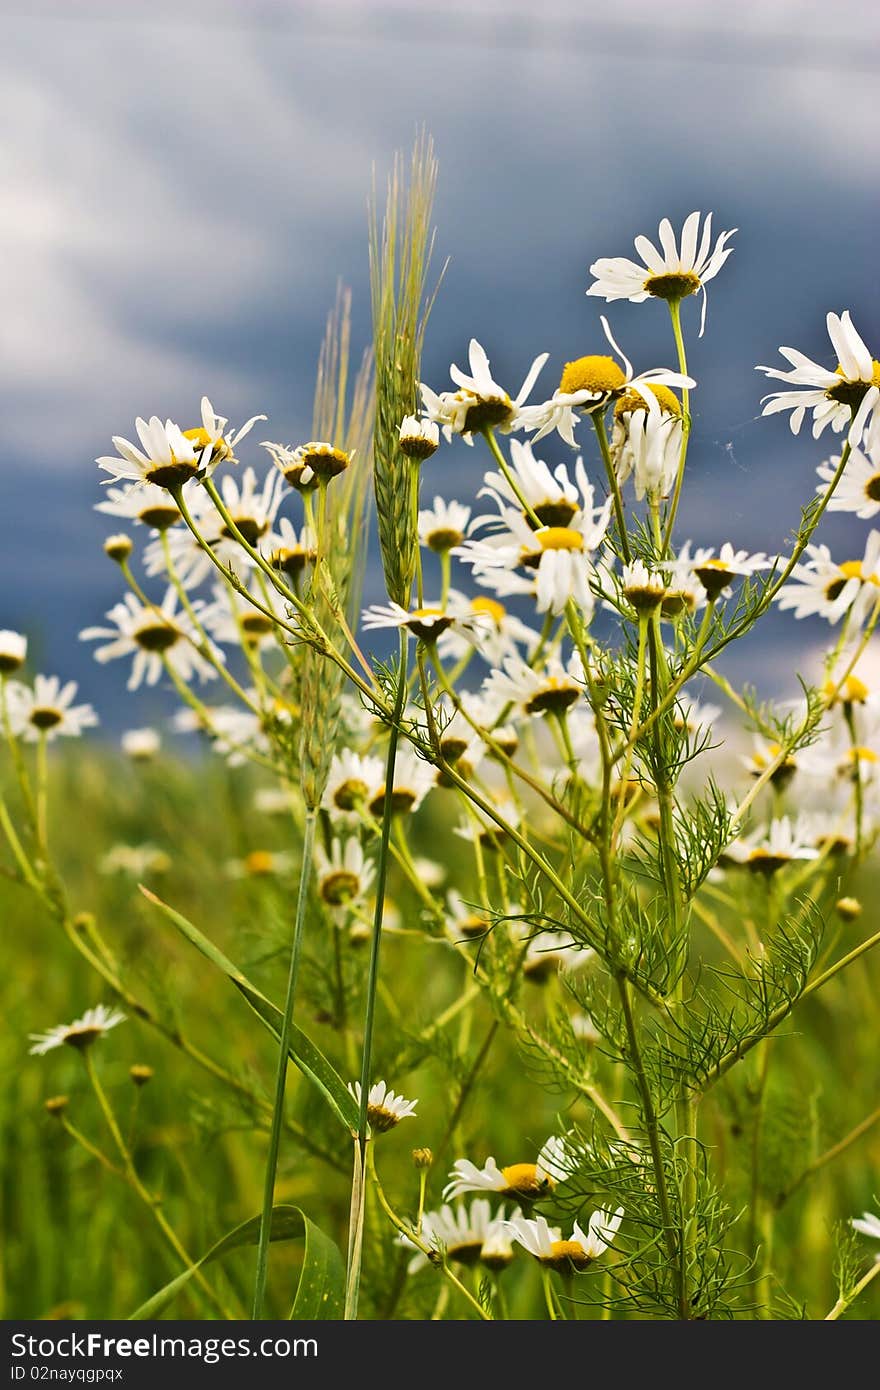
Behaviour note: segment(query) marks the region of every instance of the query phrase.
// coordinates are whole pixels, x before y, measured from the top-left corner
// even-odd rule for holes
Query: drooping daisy
[[[32,688],[19,682],[10,682],[7,688],[9,720],[12,733],[30,743],[43,738],[50,742],[59,736],[79,737],[85,729],[98,725],[98,717],[91,704],[73,705],[79,685],[72,680],[62,685],[58,676],[37,675]]]
[[[524,499],[529,511],[523,511],[523,518],[528,520],[530,512],[543,526],[566,527],[584,506],[584,496],[589,486],[582,459],[578,458],[575,465],[575,483],[571,481],[566,464],[560,464],[552,472],[547,463],[535,456],[531,442],[511,439],[509,471],[512,481],[500,471],[487,471],[484,475],[484,486],[477,495],[492,497],[500,514],[510,507],[522,509]]]
[[[754,871],[766,874],[774,873],[796,860],[812,860],[818,858],[818,850],[809,841],[808,829],[801,821],[793,823],[788,816],[772,819],[768,828],[760,828],[751,834],[737,837],[724,850],[725,857]]]
[[[150,483],[128,483],[120,488],[109,486],[103,500],[95,506],[95,510],[142,525],[161,533],[181,520],[181,513],[166,489]],[[185,485],[183,495],[188,508],[192,512],[206,496],[195,481]]]
[[[455,392],[436,394],[424,382],[419,386],[428,419],[440,426],[448,442],[454,434],[461,435],[465,442],[472,443],[473,433],[492,428],[508,431],[517,427],[521,409],[549,355],[543,352],[534,360],[516,397],[512,399],[505,389],[493,380],[485,351],[476,339],[471,339],[469,347],[469,376],[453,363],[449,373],[459,389]]]
[[[705,284],[719,272],[733,248],[725,246],[737,229],[721,232],[712,248],[712,213],[707,214],[700,239],[700,212],[696,211],[687,216],[682,229],[680,251],[671,223],[665,217],[658,228],[662,254],[648,238],[640,235],[635,238],[634,247],[644,263],[638,264],[626,258],[601,258],[590,266],[590,273],[597,278],[586,292],[589,296],[604,297],[607,303],[622,298],[638,303],[654,296],[673,303],[700,291],[703,296],[700,336],[705,327],[706,295]]]
[[[424,1212],[421,1233],[423,1240],[449,1261],[469,1267],[480,1263],[484,1245],[491,1234],[496,1235],[492,1225],[504,1221],[502,1207],[493,1223],[490,1201],[485,1198],[474,1198],[469,1207],[463,1203],[455,1207],[445,1204],[437,1210]],[[413,1274],[429,1264],[428,1257],[420,1250],[408,1264],[408,1273]],[[407,1248],[413,1248],[413,1244],[405,1235],[401,1235],[397,1242]]]
[[[735,550],[730,542],[725,542],[718,550],[717,555],[714,547],[701,547],[691,556],[689,542],[672,566],[673,572],[687,576],[693,575],[701,584],[710,600],[726,594],[734,580],[739,577],[749,577],[761,570],[771,568],[773,563],[763,552],[751,554],[744,550]]]
[[[620,1206],[614,1213],[598,1210],[591,1215],[586,1234],[575,1221],[570,1238],[562,1239],[560,1228],[550,1227],[543,1215],[530,1220],[519,1213],[506,1223],[511,1238],[522,1246],[544,1266],[557,1272],[566,1273],[573,1271],[581,1272],[610,1247],[623,1218],[624,1210]]]
[[[287,517],[281,517],[278,523],[278,530],[271,533],[263,547],[271,565],[285,574],[287,578],[297,585],[308,567],[314,564],[317,558],[317,540],[312,530],[306,525],[298,532]]]
[[[409,1100],[400,1095],[396,1095],[386,1084],[383,1079],[370,1086],[367,1097],[367,1119],[372,1129],[378,1132],[385,1132],[396,1126],[402,1119],[415,1116],[416,1100]],[[361,1101],[361,1085],[359,1081],[348,1083],[348,1089],[359,1105]]]
[[[27,636],[12,630],[5,629],[0,631],[0,675],[7,675],[20,669],[26,659],[27,649]]]
[[[409,458],[422,462],[433,454],[439,446],[439,427],[433,420],[420,419],[415,416],[407,415],[402,421],[399,428],[399,439],[401,451]]]
[[[488,1158],[482,1168],[465,1159],[455,1161],[450,1174],[450,1179],[443,1191],[444,1200],[449,1200],[468,1192],[493,1191],[518,1201],[533,1201],[546,1194],[567,1177],[568,1165],[566,1146],[561,1138],[552,1135],[542,1148],[535,1163],[517,1163],[500,1168],[493,1157]]]
[[[491,699],[520,706],[527,715],[563,714],[583,697],[583,670],[579,659],[575,654],[565,668],[557,658],[551,658],[542,669],[535,670],[519,657],[511,656],[506,659],[501,670],[493,671],[484,683],[483,692]]]
[[[301,448],[296,448],[269,441],[262,441],[260,445],[268,451],[277,470],[289,485],[304,493],[315,490],[319,485],[319,478],[307,464]]]
[[[154,728],[147,727],[124,731],[120,740],[122,751],[134,761],[142,762],[149,761],[157,755],[161,746],[161,734]]]
[[[836,488],[827,505],[829,511],[853,512],[861,519],[872,519],[880,510],[880,410],[873,414],[872,425],[865,433],[861,448],[854,446]],[[837,472],[841,456],[837,454],[816,469],[822,481],[815,491],[823,495]]]
[[[848,442],[856,447],[880,399],[880,363],[874,358],[852,323],[850,312],[846,311],[840,316],[830,312],[826,316],[827,329],[838,360],[837,368],[831,370],[816,363],[797,350],[785,346],[778,349],[794,369],[785,371],[763,366],[756,367],[769,377],[783,381],[799,389],[772,393],[764,398],[763,415],[791,410],[790,426],[794,435],[799,432],[807,409],[813,414],[813,437],[817,439],[828,424],[837,434],[848,428]]]
[[[413,812],[419,808],[428,792],[436,785],[437,775],[436,769],[416,754],[413,750],[407,748],[398,752],[395,765],[393,787],[391,798],[392,809],[395,814],[405,814]],[[381,785],[371,793],[368,808],[374,818],[380,819],[384,812],[387,790],[384,778],[385,769],[383,765]]]
[[[466,536],[471,515],[471,508],[463,505],[456,501],[446,502],[440,497],[435,496],[432,508],[418,511],[418,531],[420,543],[438,554],[445,554],[463,542]]]
[[[776,761],[781,751],[780,744],[766,739],[756,732],[753,736],[753,751],[749,754],[741,756],[740,761],[753,777],[759,777]],[[780,791],[787,786],[798,770],[799,764],[798,755],[789,752],[771,774],[770,781],[773,786]]]
[[[44,1055],[50,1051],[65,1044],[80,1050],[84,1050],[106,1033],[125,1020],[126,1015],[118,1010],[101,1004],[90,1009],[80,1018],[68,1025],[59,1025],[42,1034],[31,1034],[30,1038],[34,1045],[29,1050],[31,1055]]]
[[[572,447],[577,447],[573,431],[580,411],[587,413],[603,407],[623,393],[634,393],[641,397],[651,415],[660,413],[654,388],[666,389],[670,387],[691,388],[697,384],[692,378],[665,368],[657,368],[635,375],[633,366],[615,341],[606,318],[600,317],[605,336],[624,366],[608,355],[588,355],[566,363],[562,373],[559,386],[550,401],[523,408],[520,413],[519,422],[536,442],[554,430]]]
[[[217,673],[192,643],[193,630],[191,621],[185,613],[176,611],[177,595],[170,587],[158,607],[145,606],[130,592],[106,614],[114,627],[89,627],[79,634],[81,640],[109,639],[106,644],[94,650],[95,659],[103,664],[118,657],[133,655],[134,660],[126,689],[135,690],[144,682],[148,685],[158,684],[167,662],[184,683],[196,675],[200,680],[213,679]]]
[[[880,531],[872,529],[867,539],[862,560],[834,562],[826,545],[808,545],[805,553],[809,558],[795,566],[789,579],[780,589],[776,599],[781,610],[792,610],[797,619],[816,614],[835,624],[845,613],[850,612],[850,623],[860,624],[880,596]]]
[[[658,412],[653,413],[644,409],[631,411],[614,424],[613,453],[618,480],[621,485],[633,474],[636,498],[641,501],[646,495],[656,502],[668,497],[675,483],[681,454],[683,431],[680,415]]]
[[[639,559],[623,567],[621,582],[623,596],[638,614],[655,612],[661,605],[667,588],[665,577],[658,571],[652,571]]]
[[[316,853],[318,892],[323,902],[331,909],[343,908],[363,897],[367,893],[375,875],[375,866],[366,857],[360,841],[354,836],[350,836],[344,842],[337,838],[332,841],[329,854],[319,844]]]

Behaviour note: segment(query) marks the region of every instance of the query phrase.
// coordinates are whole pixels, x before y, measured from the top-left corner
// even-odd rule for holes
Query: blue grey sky
[[[394,149],[409,147],[420,124],[432,131],[439,156],[438,256],[452,258],[429,330],[423,374],[439,390],[473,334],[486,346],[498,379],[516,386],[539,350],[552,353],[541,383],[549,395],[565,359],[601,349],[600,311],[638,369],[675,362],[663,306],[609,305],[585,297],[589,263],[600,255],[629,255],[636,233],[655,234],[659,219],[712,209],[718,229],[738,226],[734,254],[710,288],[707,333],[698,342],[695,300],[684,307],[692,371],[700,383],[682,535],[777,551],[815,485],[815,466],[832,451],[831,436],[793,440],[783,418],[759,420],[764,379],[753,371],[788,343],[831,365],[824,313],[850,308],[861,333],[880,355],[877,174],[880,11],[866,0],[820,5],[797,0],[744,0],[735,7],[623,0],[595,23],[583,4],[545,3],[200,3],[196,0],[34,0],[5,4],[0,87],[4,332],[0,335],[4,495],[0,626],[28,628],[41,668],[75,676],[110,726],[147,719],[158,706],[149,694],[119,710],[126,671],[98,668],[75,635],[119,598],[118,574],[99,549],[108,521],[91,509],[100,496],[95,458],[142,413],[191,420],[203,391],[235,423],[260,410],[270,416],[264,437],[294,441],[308,436],[315,356],[338,276],[353,288],[356,343],[369,339],[365,204],[374,166],[383,181]],[[789,682],[797,654],[828,631],[781,618],[757,650],[768,694]],[[462,446],[440,452],[426,468],[427,491],[470,500],[485,462]],[[862,548],[867,523],[832,517],[825,533],[835,550]],[[378,570],[371,569],[367,599],[380,598]]]

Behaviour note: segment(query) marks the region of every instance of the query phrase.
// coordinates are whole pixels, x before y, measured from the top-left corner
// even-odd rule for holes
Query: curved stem
[[[597,411],[592,413],[591,417],[599,446],[614,504],[615,515],[620,539],[622,557],[625,563],[629,563],[631,558],[625,522],[623,503],[620,487],[610,450],[603,414]]]
[[[268,1270],[269,1247],[271,1242],[271,1222],[284,1107],[284,1102],[289,1056],[289,1043],[294,1012],[306,906],[308,898],[317,813],[311,806],[306,813],[303,846],[286,995],[279,1038],[279,1049],[269,1147],[266,1163],[252,1316],[255,1321],[262,1317]]]

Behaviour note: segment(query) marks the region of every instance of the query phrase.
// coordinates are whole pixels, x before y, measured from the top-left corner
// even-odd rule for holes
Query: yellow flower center
[[[564,1272],[572,1268],[580,1271],[586,1269],[591,1262],[579,1242],[571,1240],[559,1240],[552,1242],[552,1252],[547,1256],[541,1257],[543,1263],[560,1272]]]
[[[378,1132],[386,1132],[398,1124],[400,1118],[397,1114],[383,1106],[369,1104],[367,1108],[367,1116],[370,1126]]]
[[[540,544],[542,551],[555,550],[579,551],[584,549],[584,539],[581,533],[571,528],[558,526],[547,526],[535,532],[535,538]]]
[[[850,756],[854,762],[866,762],[876,764],[880,759],[880,755],[870,748],[862,746],[855,746],[850,751]]]
[[[619,390],[625,386],[626,382],[625,374],[614,358],[604,355],[589,355],[566,363],[560,381],[559,389],[562,393],[569,394],[585,390],[595,394],[603,394]]]
[[[552,1188],[554,1184],[549,1175],[543,1174],[539,1178],[537,1164],[519,1163],[502,1168],[501,1172],[506,1184],[503,1191],[505,1195],[533,1200]]]
[[[472,611],[477,614],[484,614],[490,617],[498,627],[506,616],[506,609],[501,603],[488,597],[480,595],[472,599],[471,604]]]
[[[661,385],[652,385],[650,389],[658,404],[662,413],[677,416],[681,416],[681,403],[671,388]],[[648,407],[644,397],[638,392],[634,390],[627,390],[615,404],[614,411],[615,418],[619,418],[625,414],[638,411],[647,411]]]
[[[184,438],[188,439],[200,451],[210,444],[211,440],[207,430],[200,426],[183,431]],[[219,461],[232,457],[232,451],[226,440],[221,437],[214,444],[212,452],[212,460]]]
[[[833,703],[838,700],[845,704],[854,703],[861,703],[868,699],[870,692],[866,684],[854,675],[848,675],[841,685],[832,680],[826,681],[822,688],[823,695]]]
[[[263,877],[271,875],[274,871],[274,858],[271,852],[266,850],[254,850],[247,855],[244,860],[244,867],[248,875],[255,877]]]

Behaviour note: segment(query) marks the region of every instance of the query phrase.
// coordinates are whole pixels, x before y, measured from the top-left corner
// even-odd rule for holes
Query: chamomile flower
[[[753,737],[753,749],[751,753],[741,756],[740,761],[753,777],[760,777],[772,763],[776,761],[782,749],[778,743],[764,739],[761,735],[756,733]],[[770,782],[778,791],[786,787],[798,770],[799,764],[798,754],[788,753],[771,774]]]
[[[795,566],[790,577],[779,591],[776,600],[781,610],[791,610],[798,619],[816,614],[823,617],[833,624],[850,611],[850,623],[860,623],[880,597],[880,531],[872,529],[867,539],[862,559],[838,563],[833,560],[827,545],[808,545],[805,553],[809,558]]]
[[[95,727],[99,721],[92,704],[74,705],[78,684],[72,680],[63,684],[57,676],[36,675],[33,688],[18,682],[10,682],[7,688],[9,720],[12,733],[28,742],[37,742],[42,738],[49,742],[60,736],[79,737],[85,729]]]
[[[762,414],[766,415],[791,410],[790,426],[794,435],[800,431],[807,409],[813,413],[813,438],[818,438],[829,423],[836,434],[848,429],[848,442],[858,446],[863,432],[880,400],[880,363],[875,359],[853,325],[849,310],[840,316],[830,312],[825,316],[828,333],[837,357],[837,366],[833,370],[816,363],[794,348],[780,347],[780,354],[791,364],[792,370],[784,371],[764,366],[756,367],[769,377],[783,381],[798,389],[771,393],[765,400]]]
[[[201,466],[205,468],[223,462],[238,463],[234,450],[241,441],[252,429],[257,422],[265,421],[267,417],[263,414],[254,415],[236,430],[228,430],[228,419],[216,414],[208,397],[203,395],[200,402],[201,425],[184,431],[184,436],[202,450]]]
[[[751,554],[744,550],[735,550],[730,542],[726,542],[716,551],[714,547],[701,547],[691,556],[689,542],[673,565],[673,572],[688,578],[693,576],[700,582],[709,601],[727,593],[736,578],[749,577],[761,570],[771,568],[773,563],[763,552]]]
[[[181,513],[166,489],[151,483],[128,483],[120,487],[108,486],[104,499],[96,505],[95,510],[142,525],[161,533],[181,520]],[[195,482],[186,483],[183,494],[190,512],[199,505],[197,499],[205,496]]]
[[[634,409],[615,423],[613,438],[613,452],[618,480],[621,485],[633,474],[636,498],[641,501],[646,495],[656,501],[668,497],[675,483],[681,454],[683,431],[680,415]]]
[[[428,792],[436,785],[437,776],[436,769],[422,759],[410,748],[399,750],[395,765],[393,788],[391,794],[392,808],[395,814],[405,814],[413,812],[419,808]],[[385,770],[383,765],[381,784],[371,792],[368,808],[373,818],[380,819],[384,812],[387,789],[384,777]]]
[[[230,705],[213,707],[209,712],[207,732],[217,753],[224,757],[230,767],[243,766],[251,756],[265,757],[271,755],[271,746],[266,728],[268,718],[250,709]],[[254,699],[257,693],[251,690],[250,695]]]
[[[447,909],[446,930],[453,943],[458,944],[467,941],[479,940],[486,936],[492,926],[491,920],[482,912],[476,910],[473,905],[467,903],[457,889],[451,889],[447,896]]]
[[[262,441],[260,445],[268,451],[277,470],[287,483],[301,492],[311,491],[319,486],[319,479],[316,473],[307,465],[302,448],[296,448],[269,441]]]
[[[423,383],[420,387],[425,412],[429,420],[440,426],[448,442],[454,434],[461,435],[465,442],[472,443],[473,433],[495,428],[508,431],[517,427],[521,409],[549,355],[545,352],[535,359],[516,397],[512,399],[505,389],[493,380],[485,351],[476,339],[471,339],[469,347],[469,376],[454,364],[450,367],[450,375],[459,389],[455,392],[437,394]]]
[[[354,835],[345,840],[333,839],[329,854],[319,844],[316,853],[318,892],[323,902],[331,909],[342,909],[363,897],[368,891],[375,875],[374,865],[366,859],[362,845]]]
[[[621,1206],[613,1214],[602,1210],[595,1211],[590,1218],[586,1233],[576,1221],[570,1237],[562,1240],[560,1228],[550,1227],[543,1215],[531,1220],[520,1213],[506,1223],[511,1238],[525,1248],[540,1264],[557,1272],[583,1271],[610,1247],[623,1218],[624,1210]]]
[[[418,511],[418,531],[420,543],[438,554],[445,554],[463,542],[466,536],[471,516],[471,508],[463,505],[456,501],[447,502],[437,495],[431,508]]]
[[[880,1240],[880,1215],[865,1211],[860,1218],[853,1218],[850,1223],[853,1229],[860,1233],[873,1239]],[[880,1259],[880,1254],[875,1258]]]
[[[861,519],[869,520],[880,512],[880,411],[874,413],[872,427],[866,432],[861,448],[854,446],[836,488],[827,505],[829,511],[852,512]],[[823,495],[835,476],[842,457],[837,454],[816,469],[822,481],[815,491]]]
[[[247,879],[266,879],[284,877],[293,873],[297,866],[296,855],[287,851],[275,851],[264,849],[254,849],[240,858],[226,860],[225,871],[227,877],[238,880]]]
[[[450,1179],[443,1191],[444,1200],[449,1200],[468,1192],[482,1192],[491,1191],[518,1201],[533,1201],[549,1192],[567,1176],[568,1166],[566,1146],[561,1138],[553,1135],[543,1146],[535,1162],[520,1162],[500,1168],[493,1157],[488,1158],[481,1169],[468,1159],[460,1159],[455,1162],[450,1174]]]
[[[404,1118],[414,1117],[418,1100],[409,1100],[393,1092],[383,1079],[370,1086],[367,1097],[367,1117],[370,1127],[377,1132],[385,1132],[393,1128]],[[361,1085],[359,1081],[348,1083],[348,1089],[357,1102],[361,1103]]]
[[[533,595],[538,613],[560,613],[572,599],[585,614],[591,613],[594,604],[591,582],[594,572],[591,556],[602,543],[610,521],[611,499],[594,509],[592,488],[587,483],[583,508],[564,526],[542,526],[535,529],[517,509],[504,508],[499,517],[481,518],[494,528],[489,535],[467,541],[456,553],[464,561],[472,565],[475,578],[502,596],[520,593]]]
[[[506,656],[516,652],[518,644],[533,648],[539,640],[539,634],[506,608],[500,601],[485,594],[479,594],[467,599],[460,594],[461,601],[469,607],[473,619],[448,629],[440,636],[437,646],[439,656],[457,661],[474,652],[493,668],[500,665]]]
[[[30,1038],[34,1045],[29,1050],[31,1055],[43,1055],[60,1046],[68,1045],[80,1050],[84,1050],[126,1019],[126,1015],[120,1011],[101,1004],[89,1010],[80,1018],[68,1025],[59,1025],[42,1034],[31,1034]]]
[[[286,575],[295,585],[299,583],[305,570],[316,562],[317,556],[317,541],[313,531],[307,526],[303,526],[299,532],[285,516],[278,521],[278,530],[272,532],[267,539],[263,548],[271,565]]]
[[[120,741],[122,750],[132,761],[143,762],[150,761],[159,753],[161,745],[161,734],[155,729],[150,727],[128,730],[122,733]]]
[[[219,583],[212,587],[213,598],[199,609],[199,622],[216,642],[228,644],[246,643],[250,649],[256,649],[276,640],[279,623],[289,622],[289,609],[283,597],[269,585],[264,589],[250,580],[245,587],[255,602],[250,603],[244,596],[234,592],[225,584]]]
[[[489,1200],[485,1198],[474,1198],[469,1207],[463,1203],[455,1207],[445,1203],[440,1209],[424,1212],[421,1233],[423,1240],[449,1261],[469,1267],[480,1262],[484,1246],[490,1236],[498,1233],[492,1230],[493,1225],[504,1222],[504,1208],[500,1209],[494,1223]],[[429,1264],[428,1257],[420,1250],[408,1264],[408,1273],[412,1274]],[[404,1235],[398,1237],[398,1243],[407,1248],[413,1248],[412,1242]]]
[[[530,931],[527,938],[528,944],[521,968],[526,979],[535,984],[543,984],[554,978],[564,969],[575,971],[584,968],[595,960],[595,951],[580,946],[563,932],[545,931],[535,934]]]
[[[164,874],[172,867],[172,860],[166,852],[150,842],[145,842],[137,845],[118,844],[111,847],[99,862],[98,867],[100,873],[107,875],[123,873],[139,881],[149,874]]]
[[[99,467],[116,480],[143,484],[151,483],[163,489],[176,488],[195,478],[201,466],[201,448],[187,438],[177,425],[169,419],[163,423],[156,415],[147,421],[139,416],[135,423],[141,447],[136,447],[123,437],[114,436],[112,441],[117,450],[117,456],[102,456],[97,459]]]
[[[559,386],[549,401],[521,409],[519,420],[526,432],[533,432],[533,443],[555,430],[571,447],[577,447],[573,432],[579,411],[587,413],[604,407],[625,392],[640,395],[651,414],[660,414],[660,409],[654,394],[654,388],[692,387],[697,384],[691,377],[663,368],[655,368],[635,376],[633,366],[615,341],[606,318],[600,315],[604,333],[610,345],[623,363],[623,367],[610,355],[588,355],[566,363],[562,373]]]
[[[571,480],[566,465],[560,464],[552,472],[547,463],[535,456],[531,442],[510,439],[510,480],[500,471],[487,471],[484,475],[484,486],[478,495],[492,497],[500,514],[510,507],[521,509],[525,500],[529,511],[523,511],[523,519],[534,517],[541,526],[566,527],[584,506],[589,485],[582,459],[578,458],[575,465],[575,483]]]
[[[382,759],[374,756],[363,756],[349,749],[333,755],[321,807],[335,820],[339,819],[354,822],[360,818],[368,803],[383,785],[385,772],[385,765]]]
[[[177,595],[171,587],[158,607],[144,605],[130,592],[105,615],[114,627],[89,627],[79,634],[81,640],[109,639],[106,644],[95,649],[95,659],[103,664],[118,657],[133,656],[132,670],[126,689],[135,690],[143,683],[154,685],[159,682],[167,662],[181,681],[187,682],[196,675],[200,680],[213,679],[217,673],[192,643],[193,632],[192,623],[185,613],[176,611]]]
[[[666,593],[666,581],[661,573],[651,570],[639,559],[623,567],[621,583],[623,596],[638,614],[654,612],[659,608]]]
[[[809,841],[809,830],[802,821],[794,822],[787,816],[772,819],[768,828],[759,829],[747,836],[739,836],[726,847],[725,856],[751,870],[765,874],[773,873],[796,861],[817,859],[819,851]]]
[[[659,236],[662,252],[645,236],[637,236],[633,244],[643,263],[639,264],[627,258],[601,258],[590,266],[590,273],[596,278],[586,291],[587,295],[605,298],[607,303],[622,298],[638,303],[654,296],[673,303],[700,291],[703,296],[700,335],[704,332],[706,305],[705,284],[719,272],[732,250],[726,244],[737,229],[722,232],[712,247],[712,213],[707,213],[700,238],[700,212],[696,211],[687,216],[682,229],[680,248],[670,221],[664,218],[659,227]]]
[[[527,664],[520,656],[511,656],[506,659],[501,670],[493,671],[484,683],[483,693],[491,699],[519,706],[526,715],[563,714],[583,697],[583,672],[579,658],[575,655],[565,667],[557,658],[551,658],[542,669],[537,670]]]
[[[408,415],[403,420],[399,428],[399,439],[401,451],[409,458],[422,462],[433,454],[439,446],[439,427],[433,420],[420,419],[415,416]]]
[[[5,629],[0,631],[0,675],[7,675],[20,669],[26,659],[27,651],[27,636],[12,630]]]

